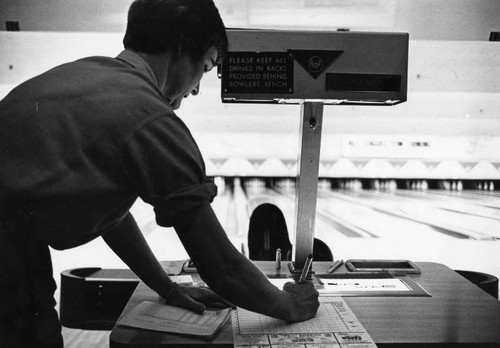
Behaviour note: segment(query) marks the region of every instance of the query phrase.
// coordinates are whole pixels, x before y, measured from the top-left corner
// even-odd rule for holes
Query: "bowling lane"
[[[317,215],[315,230],[315,237],[320,239],[329,246],[335,258],[369,258],[410,259],[414,261],[429,261],[442,263],[453,269],[464,269],[489,273],[500,277],[500,242],[498,233],[500,227],[496,205],[500,203],[500,199],[493,192],[476,190],[456,191],[398,189],[394,187],[378,190],[361,188],[355,185],[348,189],[332,188],[322,184],[318,192]],[[266,203],[276,204],[284,213],[291,241],[295,239],[292,232],[295,212],[295,191],[290,182],[266,187],[261,182],[259,187],[251,187],[244,182],[249,216],[259,204]]]
[[[460,226],[448,226],[439,219],[447,220],[449,216],[434,216],[439,210],[434,211],[420,201],[399,198],[392,193],[374,192],[367,190],[320,190],[318,194],[316,229],[316,236],[333,234],[350,238],[399,238],[401,234],[406,235],[405,231],[412,231],[417,234],[418,238],[436,237],[436,230],[452,237],[461,238],[491,239],[491,236],[466,230]],[[295,195],[294,190],[277,188],[272,189],[256,188],[246,190],[250,213],[258,204],[268,203],[275,204],[283,211],[290,231],[294,223]]]
[[[248,201],[249,213],[251,214],[253,210],[262,204],[272,204],[278,207],[283,213],[290,236],[291,240],[294,239],[292,235],[295,215],[295,190],[277,188],[271,189],[262,188],[258,189],[246,188],[246,196]],[[372,238],[376,236],[362,229],[351,223],[344,218],[338,215],[334,215],[324,211],[318,206],[316,218],[316,226],[317,236],[321,235],[321,231],[328,231],[328,234],[337,234],[351,238]]]
[[[347,249],[355,251],[364,248],[360,245],[372,245],[374,249],[385,249],[387,245],[405,245],[409,248],[416,243],[432,238],[438,244],[444,244],[450,237],[443,234],[439,234],[430,226],[394,216],[389,214],[383,214],[379,211],[365,204],[360,204],[356,201],[350,201],[344,197],[336,195],[334,191],[319,191],[315,231],[315,237],[330,245],[343,249],[341,245],[348,245]],[[250,213],[260,204],[267,203],[276,204],[284,214],[289,232],[290,240],[294,239],[293,232],[295,208],[295,192],[291,189],[286,190],[278,188],[270,189],[246,189]],[[381,244],[382,248],[376,246]]]
[[[361,200],[351,196],[350,192],[328,191],[320,191],[318,197],[319,209],[324,210],[327,214],[340,216],[343,219],[367,231],[371,234],[379,238],[397,238],[402,237],[407,238],[408,230],[422,238],[427,238],[435,235],[435,230],[426,225],[413,220],[406,219],[396,214],[386,213],[381,210],[379,205],[380,199],[369,202],[366,197]]]
[[[468,207],[476,206],[477,199],[468,201],[468,203],[458,203],[454,202],[453,198],[449,197],[450,207],[446,209],[446,203],[442,200],[436,200],[432,195],[422,196],[423,192],[416,192],[403,190],[399,191],[389,191],[357,190],[349,191],[337,192],[337,194],[342,195],[344,199],[359,204],[368,206],[382,213],[396,216],[431,226],[441,233],[448,234],[457,238],[466,238],[484,240],[500,238],[500,221],[493,215],[497,213],[490,211],[486,213],[483,208],[480,215],[472,214],[473,209],[467,210]],[[458,211],[452,208],[453,206],[457,207],[457,203],[459,207]]]
[[[326,230],[332,232],[339,233],[347,237],[356,238],[375,238],[379,236],[362,227],[356,223],[352,216],[353,214],[353,209],[345,205],[339,205],[334,208],[336,209],[330,209],[328,204],[320,197],[318,199],[316,216],[318,225],[315,229],[319,230]],[[290,200],[294,200],[295,198],[294,194],[276,189],[277,194],[282,194]],[[354,214],[364,214],[362,207]]]
[[[386,243],[399,246],[404,245],[414,245],[424,240],[432,240],[439,244],[444,243],[451,238],[449,234],[436,233],[436,229],[429,225],[412,219],[408,219],[397,214],[388,213],[380,209],[380,205],[385,203],[380,197],[370,200],[364,197],[360,200],[352,197],[351,192],[343,190],[339,191],[321,190],[318,194],[317,214],[318,220],[325,220],[326,216],[342,222],[345,226],[353,226],[358,230],[364,231],[364,234],[359,236],[364,242],[375,244]],[[345,237],[346,241],[352,241],[352,236],[348,235],[339,236],[338,233],[332,234],[333,230],[328,223],[317,224],[316,231],[316,236],[325,241],[331,241],[334,245],[339,243],[340,237]],[[391,206],[391,210],[396,208]]]
[[[500,220],[500,199],[483,195],[471,193],[470,195],[463,192],[453,192],[443,193],[436,190],[429,190],[424,192],[414,191],[409,192],[401,190],[402,191],[394,192],[394,195],[404,198],[419,199],[423,202],[427,202],[432,201],[433,205],[442,209],[478,216],[491,219]]]

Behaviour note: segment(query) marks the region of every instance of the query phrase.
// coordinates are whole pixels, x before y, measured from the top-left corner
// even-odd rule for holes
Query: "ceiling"
[[[245,27],[336,30],[340,28],[361,31],[398,31],[409,32],[412,40],[470,40],[487,41],[491,31],[500,31],[500,1],[496,0],[292,0],[215,0],[227,27]],[[1,0],[0,7],[1,30],[5,30],[5,21],[17,21],[22,31],[78,31],[123,32],[126,25],[126,16],[131,0],[87,0],[83,1],[69,0]]]

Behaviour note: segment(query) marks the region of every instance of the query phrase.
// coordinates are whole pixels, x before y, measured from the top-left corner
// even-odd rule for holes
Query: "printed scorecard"
[[[288,323],[284,321],[238,308],[233,314],[232,320],[234,341],[234,347],[240,348],[259,347],[300,347],[304,348],[311,347],[356,347],[371,348],[377,346],[342,298],[338,297],[322,297],[320,306],[316,317],[306,321],[297,323]]]

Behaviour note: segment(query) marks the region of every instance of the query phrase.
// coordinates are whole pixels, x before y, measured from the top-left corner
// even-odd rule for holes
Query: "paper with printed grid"
[[[290,323],[246,310],[239,308],[233,312],[233,320],[234,346],[239,348],[262,347],[270,348],[275,347],[300,347],[304,348],[315,347],[330,347],[369,348],[376,347],[374,342],[342,298],[338,297],[323,297],[316,317],[304,322]]]

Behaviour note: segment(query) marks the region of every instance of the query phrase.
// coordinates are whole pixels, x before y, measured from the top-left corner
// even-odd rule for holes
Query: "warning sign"
[[[224,93],[279,94],[293,94],[293,58],[288,52],[229,52],[222,65],[222,89]]]

